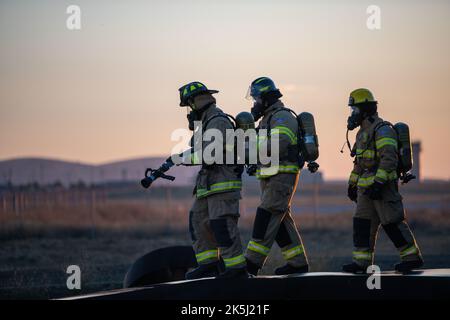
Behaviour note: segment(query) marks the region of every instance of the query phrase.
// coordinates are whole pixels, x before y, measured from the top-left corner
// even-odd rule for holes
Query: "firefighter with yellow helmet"
[[[408,272],[423,265],[421,253],[414,237],[405,219],[405,215],[401,196],[398,190],[399,166],[399,142],[396,128],[379,117],[377,111],[377,102],[369,89],[361,88],[351,92],[349,102],[352,112],[348,119],[347,128],[353,130],[359,127],[355,143],[351,151],[354,161],[354,167],[350,175],[348,186],[348,197],[357,204],[353,220],[353,241],[354,245],[353,262],[343,266],[343,272],[360,273],[365,273],[368,266],[373,264],[375,244],[380,224],[400,253],[401,263],[395,264],[395,270],[399,272]]]

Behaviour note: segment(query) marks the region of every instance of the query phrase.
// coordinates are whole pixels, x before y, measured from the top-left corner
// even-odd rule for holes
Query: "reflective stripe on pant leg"
[[[288,260],[294,258],[294,257],[304,253],[304,251],[303,247],[299,245],[289,249],[282,251],[283,256],[285,260]]]
[[[419,248],[415,240],[414,236],[409,228],[408,224],[404,220],[399,226],[404,236],[408,241],[408,244],[404,246],[398,248],[401,260],[408,261],[416,260],[420,258],[421,258],[421,253]]]
[[[282,253],[288,253],[283,255],[284,259],[288,262],[288,264],[294,267],[298,267],[308,265],[308,260],[306,254],[306,250],[303,245],[301,237],[294,220],[289,209],[285,216],[282,223],[285,227],[291,241],[291,244],[281,248]],[[292,249],[296,247],[300,247],[301,251]]]
[[[399,252],[400,258],[403,260],[409,260],[409,261],[418,259],[421,255],[420,251],[416,243],[414,236],[407,223],[406,220],[396,223],[390,223],[382,226]],[[404,213],[398,209],[398,212],[394,212],[390,215],[387,215],[388,219],[391,216],[394,218],[399,216],[402,218],[404,218],[399,215]],[[397,204],[400,208],[402,202],[398,201]],[[393,214],[396,213],[396,215]]]
[[[233,267],[237,268],[245,265],[245,259],[243,256],[243,252],[241,240],[238,227],[239,211],[239,205],[240,193],[227,193],[209,196],[207,199],[210,221],[210,225],[217,243],[220,257],[222,258],[226,267]]]
[[[224,262],[226,268],[237,268],[244,267],[246,263],[245,259],[243,255],[242,245],[237,225],[238,217],[229,217],[218,220],[223,220],[227,222],[227,224],[223,226],[227,228],[227,237],[230,242],[228,246],[225,239],[217,239],[219,247],[220,256],[221,256]]]
[[[235,257],[229,258],[223,258],[225,265],[225,267],[234,267],[238,265],[244,265],[246,260],[245,261],[245,257],[242,254]]]
[[[193,242],[193,247],[196,257],[198,263],[206,263],[211,262],[218,259],[217,244],[212,234],[209,222],[208,207],[206,199],[195,199],[191,209],[192,214],[191,217],[191,225],[196,239]]]
[[[199,264],[203,263],[203,264],[215,261],[219,260],[218,259],[218,250],[216,249],[214,250],[207,250],[196,254],[196,259],[198,263]]]
[[[353,251],[353,259],[355,259],[355,260],[371,264],[373,257],[373,252],[367,251]]]
[[[362,267],[366,267],[372,264],[373,258],[373,253],[380,221],[373,201],[368,196],[364,195],[362,189],[358,189],[358,200],[355,214],[353,220],[353,240],[354,244],[353,255],[353,262]]]
[[[419,253],[419,251],[416,245],[412,245],[401,251],[400,252],[400,256],[402,259],[408,257],[406,256],[414,255],[418,255]]]
[[[264,247],[266,246],[261,245],[254,241],[250,241],[248,245],[247,249],[261,254],[265,256],[268,256],[270,251],[270,248]]]
[[[230,181],[222,182],[213,184],[209,186],[209,189],[198,189],[196,190],[196,194],[197,198],[203,198],[209,195],[219,193],[226,191],[240,190],[242,187],[242,182],[239,180],[232,180]]]

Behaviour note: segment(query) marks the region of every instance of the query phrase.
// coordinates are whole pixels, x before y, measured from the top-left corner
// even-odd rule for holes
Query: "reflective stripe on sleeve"
[[[397,173],[396,171],[388,172],[386,170],[379,168],[376,173],[375,177],[377,181],[383,182],[383,183],[389,180],[393,180],[397,179]]]
[[[379,149],[380,149],[385,146],[388,145],[394,146],[396,148],[398,147],[397,140],[393,138],[383,137],[385,138],[383,138],[376,140],[376,148]]]
[[[271,129],[270,134],[271,136],[277,134],[284,134],[288,136],[290,138],[291,144],[297,144],[297,135],[289,128],[285,126],[276,126],[275,128]]]
[[[360,187],[367,187],[373,184],[374,182],[374,176],[371,176],[367,177],[359,177],[357,185]]]
[[[356,157],[359,158],[370,159],[374,159],[375,157],[375,151],[373,150],[357,149],[356,152]]]
[[[352,184],[357,184],[359,177],[359,175],[357,173],[353,172],[352,172],[349,178],[349,183]]]

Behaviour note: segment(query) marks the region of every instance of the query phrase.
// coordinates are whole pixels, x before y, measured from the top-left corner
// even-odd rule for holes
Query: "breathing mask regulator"
[[[254,100],[253,105],[250,111],[255,121],[257,121],[263,116],[264,110],[264,105],[261,98],[258,98]]]
[[[195,130],[194,123],[196,121],[200,121],[201,119],[201,114],[200,110],[197,110],[193,107],[195,107],[194,103],[193,106],[191,104],[191,110],[187,109],[188,113],[187,114],[188,126],[190,131],[194,131]]]
[[[215,98],[211,94],[205,93],[207,94],[200,94],[188,100],[188,104],[191,110],[187,115],[189,126],[189,130],[195,131],[194,122],[197,121],[201,121],[202,115],[206,110],[216,102]]]
[[[356,153],[352,150],[349,138],[349,131],[353,131],[355,129],[360,126],[365,119],[369,118],[376,113],[376,103],[369,103],[359,106],[350,106],[352,111],[350,115],[347,120],[346,141],[340,151],[342,153],[346,144],[350,152],[351,157],[355,157]]]
[[[351,131],[355,129],[359,126],[360,126],[362,122],[364,119],[364,114],[359,107],[355,106],[351,106],[351,113],[347,120],[347,130]]]
[[[276,87],[274,83],[270,78],[264,77],[260,77],[253,81],[250,85],[248,89],[247,93],[245,97],[248,100],[253,100],[253,106],[251,109],[251,113],[253,116],[255,121],[257,121],[264,115],[264,111],[270,106],[275,103],[278,99],[282,97],[281,92]]]
[[[200,121],[202,113],[211,105],[216,102],[212,95],[220,92],[216,90],[211,90],[206,87],[203,83],[196,81],[187,84],[179,88],[180,102],[180,107],[190,107],[191,111],[187,113],[187,117],[189,124],[189,128],[191,131],[195,131],[194,122],[196,121]]]
[[[364,88],[353,90],[350,94],[348,105],[351,109],[351,113],[347,120],[346,142],[343,145],[340,151],[342,153],[346,144],[350,152],[351,157],[354,157],[356,155],[352,150],[349,140],[348,136],[349,132],[355,129],[360,126],[365,119],[370,117],[377,112],[377,102],[374,98],[373,94],[369,90]]]
[[[264,113],[265,110],[276,102],[278,101],[278,99],[282,97],[282,95],[278,89],[277,91],[269,92],[262,95],[258,97],[252,97],[254,102],[252,107],[251,109],[251,113],[256,121],[263,117]]]
[[[350,152],[351,157],[354,157],[355,155],[351,149],[351,145],[349,139],[349,131],[351,131],[357,128],[361,124],[364,119],[363,114],[359,108],[355,106],[351,106],[351,113],[347,120],[346,143],[345,141],[340,151],[342,154],[345,146],[346,144]]]

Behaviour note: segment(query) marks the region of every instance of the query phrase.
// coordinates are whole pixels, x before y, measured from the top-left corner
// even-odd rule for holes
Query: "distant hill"
[[[127,181],[138,181],[143,178],[145,169],[149,167],[154,168],[158,168],[166,158],[158,157],[133,159],[97,165],[93,165],[82,163],[50,159],[36,158],[23,158],[0,161],[0,184],[6,184],[9,180],[15,185],[19,185],[37,182],[40,184],[49,184],[57,182],[67,185],[81,181],[88,184],[97,183]],[[198,168],[192,167],[175,167],[170,170],[170,174],[176,176],[175,181],[171,182],[162,179],[158,183],[158,185],[170,184],[174,186],[192,185],[193,181]]]
[[[149,157],[145,158],[132,159],[96,165],[51,159],[39,158],[20,158],[0,161],[0,185],[6,184],[10,181],[14,185],[22,185],[36,182],[42,185],[59,182],[65,185],[81,182],[88,184],[93,184],[110,182],[131,181],[138,181],[143,178],[145,169],[149,167],[154,168],[158,168],[166,158],[160,157]],[[192,185],[195,180],[195,176],[200,167],[191,167],[179,166],[171,169],[169,173],[177,178],[172,182],[162,179],[158,181],[158,185],[184,186]],[[320,172],[313,175],[306,170],[303,170],[301,176],[301,183],[306,184],[315,181],[322,182],[322,176]],[[244,174],[244,180],[247,182],[256,180]]]

